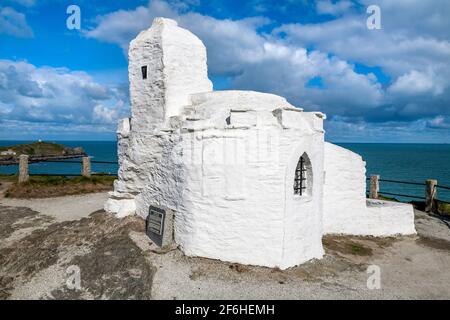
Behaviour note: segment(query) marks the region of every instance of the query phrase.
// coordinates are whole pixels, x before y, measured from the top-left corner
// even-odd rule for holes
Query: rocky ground
[[[312,261],[301,266],[282,271],[277,269],[247,266],[200,258],[185,257],[178,249],[159,251],[144,234],[144,221],[136,217],[119,220],[100,210],[106,194],[95,194],[38,200],[19,200],[0,198],[0,299],[250,299],[347,299],[352,298],[399,299],[422,298],[429,299],[450,298],[450,232],[449,223],[417,211],[416,218],[418,236],[381,239],[366,237],[325,237],[326,256],[321,260]],[[378,266],[381,273],[381,289],[368,289],[367,280],[370,275],[367,271],[370,265]],[[80,277],[80,287],[76,286],[76,275]]]

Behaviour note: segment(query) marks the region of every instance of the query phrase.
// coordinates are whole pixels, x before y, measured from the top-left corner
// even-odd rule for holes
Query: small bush
[[[450,204],[445,203],[441,202],[439,202],[438,205],[438,212],[441,214],[446,215],[450,215]]]

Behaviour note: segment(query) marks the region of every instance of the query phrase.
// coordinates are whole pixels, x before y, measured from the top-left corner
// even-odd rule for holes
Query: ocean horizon
[[[400,143],[367,143],[331,142],[360,154],[366,163],[366,177],[377,173],[383,179],[422,183],[429,179],[438,179],[438,185],[450,186],[450,144]],[[117,142],[113,140],[45,140],[51,142],[60,143],[70,147],[83,147],[85,151],[93,160],[102,161],[117,161]],[[41,173],[46,174],[79,174],[81,165],[68,163],[50,163],[42,162],[30,164],[30,173],[35,174]],[[424,187],[412,185],[404,185],[381,182],[380,191],[411,195],[423,197],[425,193]],[[100,164],[92,163],[92,172],[113,174],[117,173],[118,165],[112,164]],[[0,146],[5,146],[25,143],[36,142],[31,140],[0,140]],[[0,174],[12,174],[18,171],[17,165],[0,166]],[[438,198],[443,200],[450,201],[450,190],[438,190]],[[400,197],[396,197],[403,201],[410,201],[411,199]]]

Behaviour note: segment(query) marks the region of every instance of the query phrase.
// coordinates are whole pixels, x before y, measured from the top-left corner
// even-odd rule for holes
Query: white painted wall
[[[285,129],[283,136],[284,143],[281,144],[283,149],[281,163],[288,164],[285,170],[284,229],[283,253],[282,262],[282,268],[290,267],[307,261],[313,258],[321,258],[324,252],[322,245],[322,208],[323,186],[323,131],[312,131],[310,134],[306,134],[300,130]],[[305,195],[295,195],[293,186],[296,166],[301,156],[306,153],[309,156],[312,167],[312,176],[307,176],[307,185],[312,189]]]
[[[158,185],[159,180],[170,183],[170,179],[177,171],[167,176],[161,168],[171,165],[166,163],[165,154],[171,151],[172,146],[171,125],[171,117],[179,113],[179,109],[183,106],[190,103],[190,94],[200,92],[212,90],[212,85],[207,76],[206,55],[206,50],[203,44],[198,38],[188,31],[178,27],[175,21],[163,18],[155,18],[151,28],[142,32],[130,43],[129,52],[129,71],[131,110],[132,116],[130,122],[127,118],[120,121],[118,132],[119,178],[115,183],[114,191],[110,195],[111,201],[106,203],[105,208],[110,212],[132,212],[133,208],[128,201],[139,195],[147,185]],[[143,79],[141,66],[147,66],[147,79]],[[166,187],[173,191],[173,186]]]
[[[411,235],[416,233],[414,222],[414,210],[412,205],[408,204],[389,201],[367,199],[368,220],[373,222],[369,223],[368,231],[363,230],[359,231],[363,234],[369,234],[375,236]]]
[[[205,257],[246,264],[259,265],[284,269],[324,255],[321,240],[324,233],[387,235],[395,233],[411,233],[414,229],[410,206],[375,203],[366,208],[365,191],[365,165],[360,156],[342,148],[324,142],[323,113],[305,112],[291,105],[283,98],[275,95],[248,91],[212,91],[211,83],[207,77],[206,52],[202,42],[188,31],[180,28],[170,19],[156,18],[150,29],[142,32],[130,45],[129,57],[130,94],[132,106],[132,118],[120,121],[118,129],[119,176],[104,208],[120,217],[135,213],[146,218],[150,204],[166,207],[175,211],[175,240],[187,255]],[[293,183],[298,159],[306,152],[311,162],[311,175],[307,176],[308,194],[303,196],[294,195]],[[142,79],[141,68],[145,64],[148,69],[148,79]]]
[[[360,227],[353,219],[363,216],[366,210],[366,175],[365,163],[359,155],[339,146],[325,142],[324,161],[325,176],[324,193],[324,208],[323,217],[324,233],[351,233]]]
[[[165,113],[166,122],[170,117],[179,115],[182,107],[190,104],[190,100],[189,95],[195,93],[213,91],[212,82],[208,79],[207,70],[207,58],[206,49],[202,41],[189,31],[185,29],[178,27],[176,22],[168,19],[164,19],[164,26],[162,32],[163,61],[164,67],[165,97]]]
[[[379,201],[366,203],[366,197],[365,192],[366,188],[365,163],[359,155],[348,150],[330,143],[325,143],[325,173],[324,196],[323,200],[324,206],[323,216],[324,234],[348,234],[357,235],[388,236],[398,234],[415,234],[413,205],[395,203],[387,201]]]
[[[323,130],[312,118],[322,119],[317,115],[295,111],[298,122],[280,122],[275,111],[279,107],[286,120],[294,108],[283,99],[272,95],[253,92],[230,91],[205,94],[193,97],[194,105],[184,107],[185,119],[181,122],[180,131],[172,134],[172,139],[179,141],[173,148],[172,156],[157,168],[158,176],[164,177],[178,171],[175,186],[170,178],[162,179],[149,185],[136,197],[137,213],[145,217],[150,204],[157,204],[175,210],[175,239],[185,254],[241,263],[286,268],[323,255],[321,240],[322,231],[321,222],[323,155]],[[303,198],[294,195],[293,188],[295,168],[300,157],[305,151],[310,157],[313,164],[313,174],[317,176],[311,195]],[[217,95],[224,99],[217,100]]]
[[[155,18],[151,28],[142,32],[130,43],[129,52],[129,67],[130,95],[132,106],[132,127],[134,132],[147,132],[159,126],[166,125],[170,117],[179,115],[181,107],[190,104],[189,95],[194,93],[212,91],[212,82],[207,78],[206,49],[202,42],[193,34],[185,29],[178,27],[176,21],[163,18]],[[141,66],[147,66],[147,79],[143,79]]]

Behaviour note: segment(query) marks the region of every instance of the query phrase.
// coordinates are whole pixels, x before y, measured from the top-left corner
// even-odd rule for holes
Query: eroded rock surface
[[[145,256],[128,235],[131,230],[144,232],[144,220],[134,217],[129,217],[123,220],[118,220],[100,210],[80,220],[48,224],[51,218],[41,215],[27,208],[0,207],[0,238],[8,238],[19,229],[31,223],[35,223],[35,229],[25,236],[11,242],[9,246],[0,248],[0,298],[29,298],[40,299],[44,298],[69,299],[87,298],[96,299],[149,299],[154,269],[146,260]],[[66,284],[69,275],[65,272],[69,266],[77,266],[80,271],[81,286],[80,290],[69,289]]]
[[[0,206],[0,299],[335,299],[363,299],[450,298],[448,266],[450,262],[450,231],[447,224],[436,218],[416,211],[416,222],[418,236],[387,238],[344,236],[327,236],[323,241],[325,252],[324,258],[284,270],[229,263],[203,258],[188,257],[175,247],[168,250],[160,250],[149,240],[144,231],[144,220],[136,216],[117,219],[102,211],[98,211],[83,219],[59,222],[54,218],[25,207]],[[367,289],[367,268],[372,265],[379,266],[381,271],[381,288],[374,290]],[[74,290],[66,281],[71,279],[73,266],[80,269],[80,289]]]

